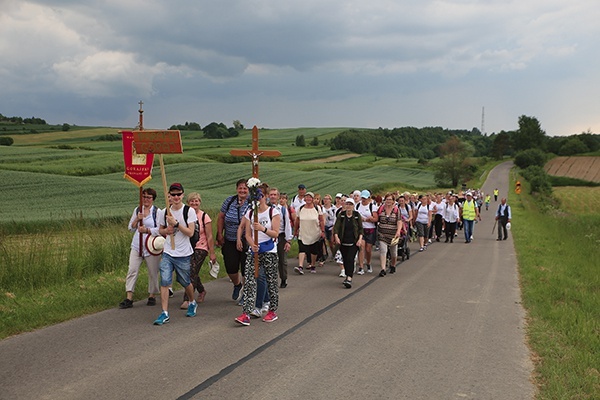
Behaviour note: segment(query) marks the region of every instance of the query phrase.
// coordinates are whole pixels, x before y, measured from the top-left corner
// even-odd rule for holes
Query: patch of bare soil
[[[303,163],[325,163],[341,161],[348,159],[353,158],[360,156],[359,154],[351,153],[347,154],[345,154],[324,158],[305,161],[300,162]]]
[[[549,175],[560,176],[565,176],[580,179],[587,181],[600,183],[600,157],[556,157],[548,162],[545,166],[545,170]]]

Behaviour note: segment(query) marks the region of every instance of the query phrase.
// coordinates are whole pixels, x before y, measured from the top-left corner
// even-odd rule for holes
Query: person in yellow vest
[[[486,212],[489,208],[489,206],[491,199],[491,197],[488,193],[485,198],[485,202]]]
[[[464,232],[465,236],[465,243],[470,243],[473,238],[474,224],[476,219],[477,220],[481,221],[481,219],[478,208],[471,192],[466,192],[466,199],[463,203],[461,209],[461,219],[463,223]]]
[[[494,195],[494,199],[496,203],[499,195],[499,191],[497,187],[496,189],[494,189],[493,193]]]

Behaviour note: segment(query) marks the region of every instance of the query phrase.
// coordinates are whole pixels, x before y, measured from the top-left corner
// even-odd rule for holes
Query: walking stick
[[[491,234],[492,233],[493,234],[495,230],[497,224],[497,220],[495,220],[494,226],[493,226]]]

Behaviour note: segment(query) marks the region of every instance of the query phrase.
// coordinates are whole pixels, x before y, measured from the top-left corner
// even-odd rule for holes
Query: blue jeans
[[[163,252],[159,268],[161,279],[161,286],[172,286],[172,278],[173,272],[175,272],[177,281],[185,288],[190,285],[191,256],[177,257],[173,257],[168,254]]]
[[[257,295],[255,304],[256,308],[262,308],[265,302],[270,302],[270,297],[268,293],[267,281],[265,272],[264,267],[261,266],[259,269],[259,275],[257,281]]]
[[[463,226],[465,237],[466,242],[470,242],[471,241],[471,237],[473,234],[474,224],[474,220],[463,220]]]

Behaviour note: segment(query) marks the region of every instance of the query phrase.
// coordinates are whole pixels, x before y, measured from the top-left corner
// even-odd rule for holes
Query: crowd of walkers
[[[349,194],[337,193],[334,198],[329,194],[322,196],[311,191],[303,184],[298,185],[297,192],[292,197],[251,177],[250,181],[241,178],[236,184],[236,193],[223,200],[216,222],[216,237],[213,239],[213,225],[210,216],[202,210],[200,193],[189,193],[184,204],[184,190],[181,184],[173,183],[168,190],[169,208],[162,210],[155,207],[156,191],[149,188],[142,190],[142,205],[133,211],[128,228],[133,232],[126,285],[126,298],[118,306],[123,309],[133,307],[133,295],[141,264],[145,260],[148,270],[148,306],[156,305],[156,295],[160,295],[161,313],[153,324],[160,325],[170,322],[168,303],[173,294],[172,286],[173,274],[184,289],[182,307],[188,317],[195,317],[198,304],[204,301],[207,292],[200,279],[200,270],[207,257],[216,277],[214,266],[218,267],[215,248],[220,247],[226,272],[232,284],[232,300],[242,307],[242,314],[233,320],[247,327],[253,317],[272,322],[278,319],[279,290],[288,287],[288,260],[294,265],[293,270],[297,275],[314,274],[329,260],[338,263],[343,287],[350,289],[355,275],[374,273],[372,265],[373,251],[379,251],[379,277],[395,273],[398,256],[403,260],[410,257],[409,242],[417,242],[421,253],[433,242],[454,243],[462,229],[466,245],[474,240],[474,224],[481,219],[481,208],[488,210],[491,197],[478,190],[429,194],[399,192],[374,195],[367,190],[356,190]],[[498,240],[505,240],[510,226],[510,208],[503,197],[495,216],[498,222]],[[296,238],[298,243],[298,259],[291,262],[287,255]],[[252,188],[256,205],[252,207],[251,194]],[[494,202],[499,197],[497,188],[494,192]]]

